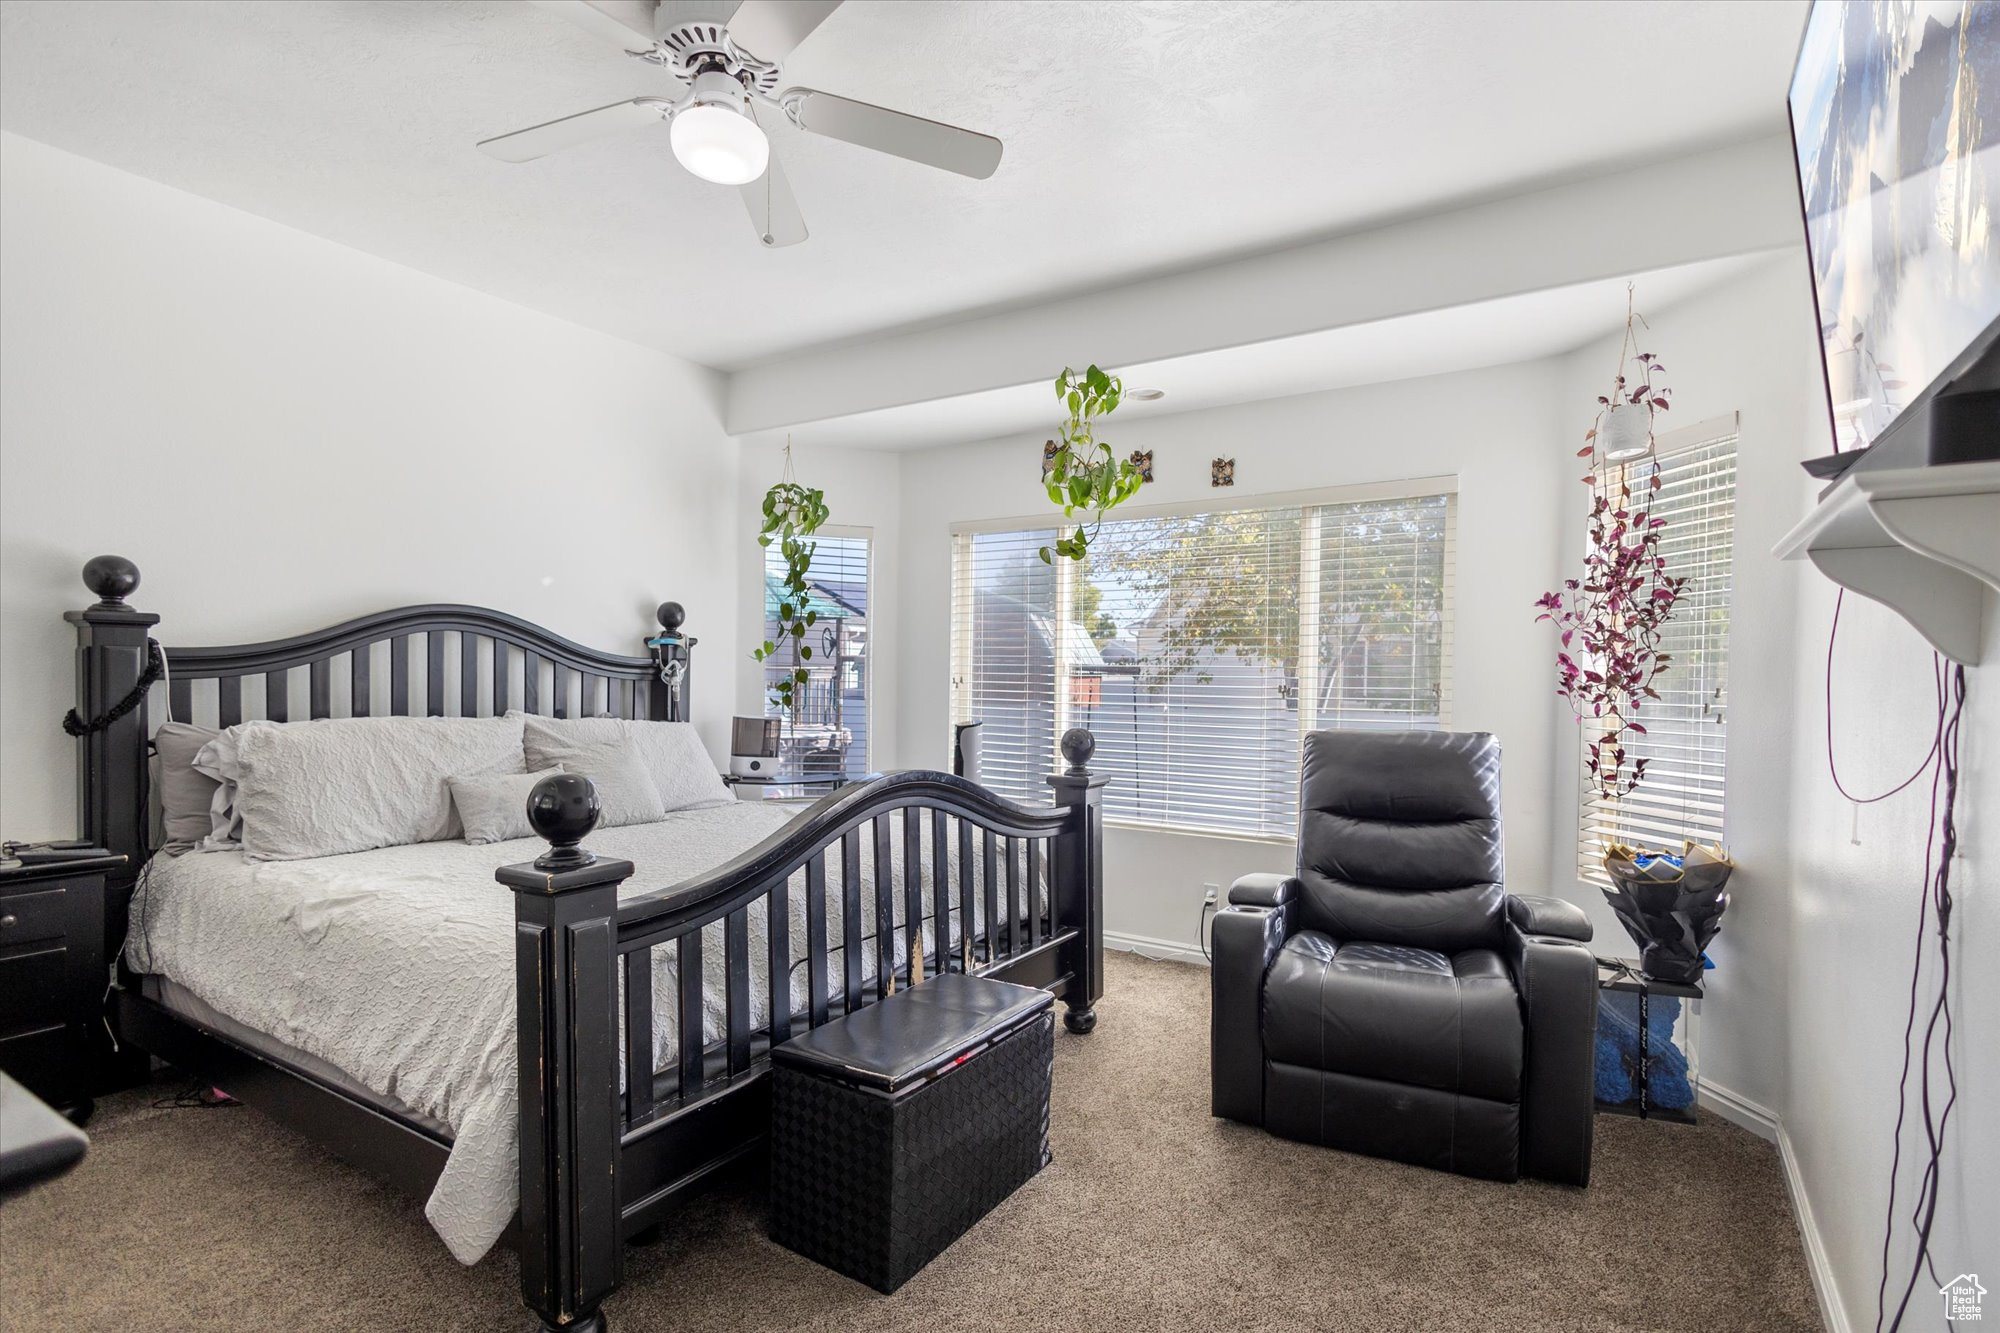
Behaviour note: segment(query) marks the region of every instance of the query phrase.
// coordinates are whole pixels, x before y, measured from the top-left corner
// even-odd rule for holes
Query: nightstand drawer
[[[20,946],[61,938],[66,934],[75,910],[71,895],[63,885],[37,891],[0,896],[0,954],[8,953]]]
[[[75,984],[70,970],[72,961],[69,949],[60,945],[0,959],[0,1039],[68,1022],[76,1009]]]

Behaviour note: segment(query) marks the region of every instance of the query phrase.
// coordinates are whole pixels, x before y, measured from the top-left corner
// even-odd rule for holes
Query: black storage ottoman
[[[782,1245],[886,1293],[894,1291],[1049,1162],[1049,1099],[1054,1044],[1052,996],[1045,991],[963,974],[945,974],[812,1030],[775,1048],[771,1149],[771,1237]]]

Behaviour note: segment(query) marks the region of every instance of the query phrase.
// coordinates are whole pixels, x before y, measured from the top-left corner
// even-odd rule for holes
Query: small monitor
[[[731,754],[735,756],[775,759],[780,754],[780,719],[738,716],[733,719]]]

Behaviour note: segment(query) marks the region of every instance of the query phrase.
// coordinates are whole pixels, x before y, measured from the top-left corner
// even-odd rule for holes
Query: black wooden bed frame
[[[768,1122],[768,1047],[920,979],[925,967],[964,970],[1048,989],[1064,1002],[1068,1030],[1089,1033],[1102,987],[1101,779],[1085,770],[1093,746],[1087,731],[1064,736],[1067,770],[1051,776],[1052,805],[1026,808],[954,775],[914,770],[846,786],[818,801],[758,846],[694,880],[618,899],[631,863],[601,859],[570,869],[548,858],[496,872],[515,893],[520,1074],[520,1209],[510,1234],[519,1254],[524,1301],[547,1329],[602,1330],[601,1303],[621,1281],[623,1243],[653,1229],[670,1210],[761,1147]],[[164,692],[174,718],[192,718],[196,682],[214,681],[216,721],[288,720],[295,672],[302,672],[310,717],[334,716],[336,660],[344,656],[351,715],[411,715],[413,672],[422,671],[424,713],[504,711],[685,721],[692,647],[670,602],[650,658],[601,653],[502,612],[452,604],[391,610],[285,640],[222,648],[161,648],[169,676],[127,713],[79,740],[79,834],[141,865],[152,850],[149,754],[153,700]],[[108,953],[121,959],[111,1012],[121,1040],[229,1091],[357,1165],[424,1196],[444,1166],[450,1140],[155,1002],[120,956],[135,871],[111,887]],[[98,603],[66,616],[78,629],[77,715],[94,720],[115,709],[147,672],[157,617],[125,604],[139,577],[130,562],[103,556],[84,571]],[[652,949],[677,951],[679,1033],[677,1066],[651,1080],[618,1074],[652,1067]],[[750,914],[763,914],[769,938],[770,1023],[751,1029]],[[795,875],[806,893],[808,1006],[793,1009],[789,896]],[[702,952],[719,944],[726,960],[726,1020],[720,1033],[703,1022]],[[862,936],[860,855],[864,836],[872,850],[875,933]],[[827,859],[840,856],[839,938],[829,939]],[[920,869],[928,839],[935,911],[922,912]],[[244,682],[262,679],[263,708],[249,712]],[[899,919],[912,957],[892,957]],[[900,887],[890,861],[898,836],[904,860]],[[387,693],[372,664],[386,644]]]

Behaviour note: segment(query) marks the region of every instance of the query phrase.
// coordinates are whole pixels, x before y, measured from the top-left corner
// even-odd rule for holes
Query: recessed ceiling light
[[[1124,396],[1129,399],[1136,401],[1148,402],[1160,400],[1165,397],[1165,391],[1157,388],[1141,388],[1129,391]]]

